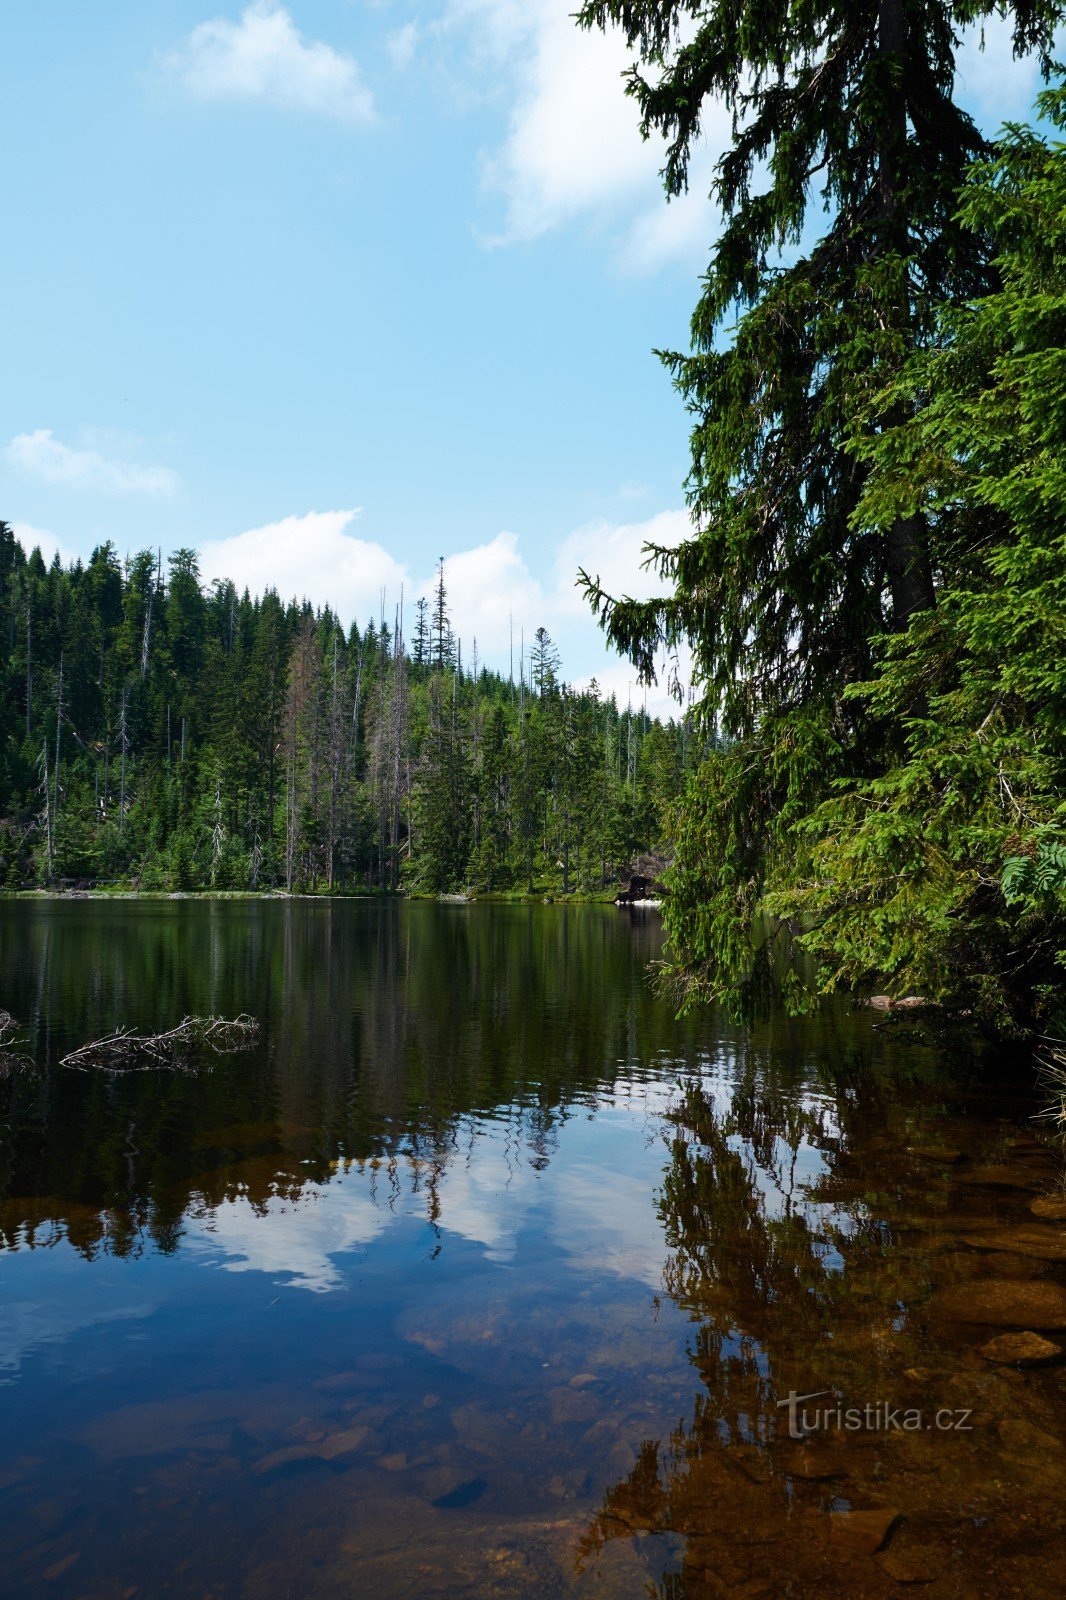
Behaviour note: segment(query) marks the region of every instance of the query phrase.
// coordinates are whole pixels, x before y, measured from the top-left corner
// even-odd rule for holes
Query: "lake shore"
[[[618,890],[595,895],[550,891],[436,895],[375,890],[358,892],[291,892],[279,889],[259,890],[207,890],[173,891],[161,889],[94,888],[90,889],[36,889],[0,890],[0,901],[87,901],[148,900],[171,901],[351,901],[376,902],[393,901],[436,904],[595,905],[616,905]],[[662,900],[645,899],[628,903],[635,909],[662,909]]]

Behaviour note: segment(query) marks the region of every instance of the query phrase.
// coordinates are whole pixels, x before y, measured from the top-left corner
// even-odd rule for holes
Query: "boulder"
[[[1051,1361],[1062,1355],[1062,1347],[1029,1330],[998,1335],[982,1347],[980,1352],[987,1360],[1000,1365],[1034,1366]]]
[[[964,1236],[964,1243],[974,1249],[1001,1252],[1057,1262],[1066,1261],[1066,1231],[1049,1227],[1024,1226],[1010,1227]]]

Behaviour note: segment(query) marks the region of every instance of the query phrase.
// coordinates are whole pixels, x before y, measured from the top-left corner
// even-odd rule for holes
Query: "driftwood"
[[[159,1033],[142,1035],[123,1029],[79,1047],[63,1057],[59,1065],[73,1068],[134,1069],[148,1069],[162,1065],[181,1066],[186,1052],[193,1047],[207,1047],[218,1054],[229,1053],[250,1047],[258,1037],[260,1025],[256,1019],[243,1014],[234,1019],[186,1017],[176,1027]]]
[[[25,1068],[31,1065],[28,1059],[11,1048],[18,1030],[18,1024],[8,1011],[0,1009],[0,1079],[6,1079],[18,1068]]]

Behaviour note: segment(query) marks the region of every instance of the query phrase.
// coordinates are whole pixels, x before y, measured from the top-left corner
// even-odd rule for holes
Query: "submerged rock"
[[[932,1296],[926,1308],[930,1315],[957,1321],[1025,1329],[1066,1330],[1066,1289],[1057,1284],[1019,1280],[994,1280],[971,1282],[941,1289]]]
[[[1066,1230],[1024,1225],[964,1236],[964,1243],[975,1249],[1002,1252],[1050,1261],[1066,1261]]]
[[[889,1509],[841,1511],[829,1513],[829,1534],[830,1544],[855,1555],[873,1555],[881,1548],[898,1518],[899,1512]]]
[[[923,1584],[935,1581],[938,1574],[936,1568],[925,1558],[903,1553],[891,1548],[875,1554],[874,1559],[877,1564],[893,1581],[903,1584]]]
[[[1066,1196],[1059,1194],[1040,1196],[1032,1201],[1029,1208],[1033,1215],[1044,1220],[1055,1221],[1066,1221]]]
[[[1047,1180],[1046,1174],[1040,1174],[1031,1168],[1020,1166],[991,1166],[986,1168],[969,1170],[958,1181],[968,1187],[991,1187],[1035,1191],[1041,1188]]]
[[[1023,1332],[1007,1333],[994,1338],[981,1348],[980,1354],[996,1364],[1030,1366],[1044,1363],[1055,1359],[1063,1353],[1062,1347],[1027,1329]]]

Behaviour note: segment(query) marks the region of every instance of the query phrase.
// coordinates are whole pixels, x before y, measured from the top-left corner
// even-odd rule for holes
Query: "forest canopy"
[[[194,550],[176,550],[167,563],[148,550],[122,562],[110,543],[67,567],[22,550],[9,526],[0,522],[0,887],[109,883],[158,890],[398,891],[601,894],[615,885],[634,857],[661,843],[662,817],[695,753],[685,720],[662,724],[589,688],[575,692],[561,678],[558,651],[542,627],[522,656],[517,681],[483,669],[452,634],[443,562],[432,602],[419,601],[409,646],[399,617],[346,628],[330,608],[238,592],[231,582],[202,585]]]

